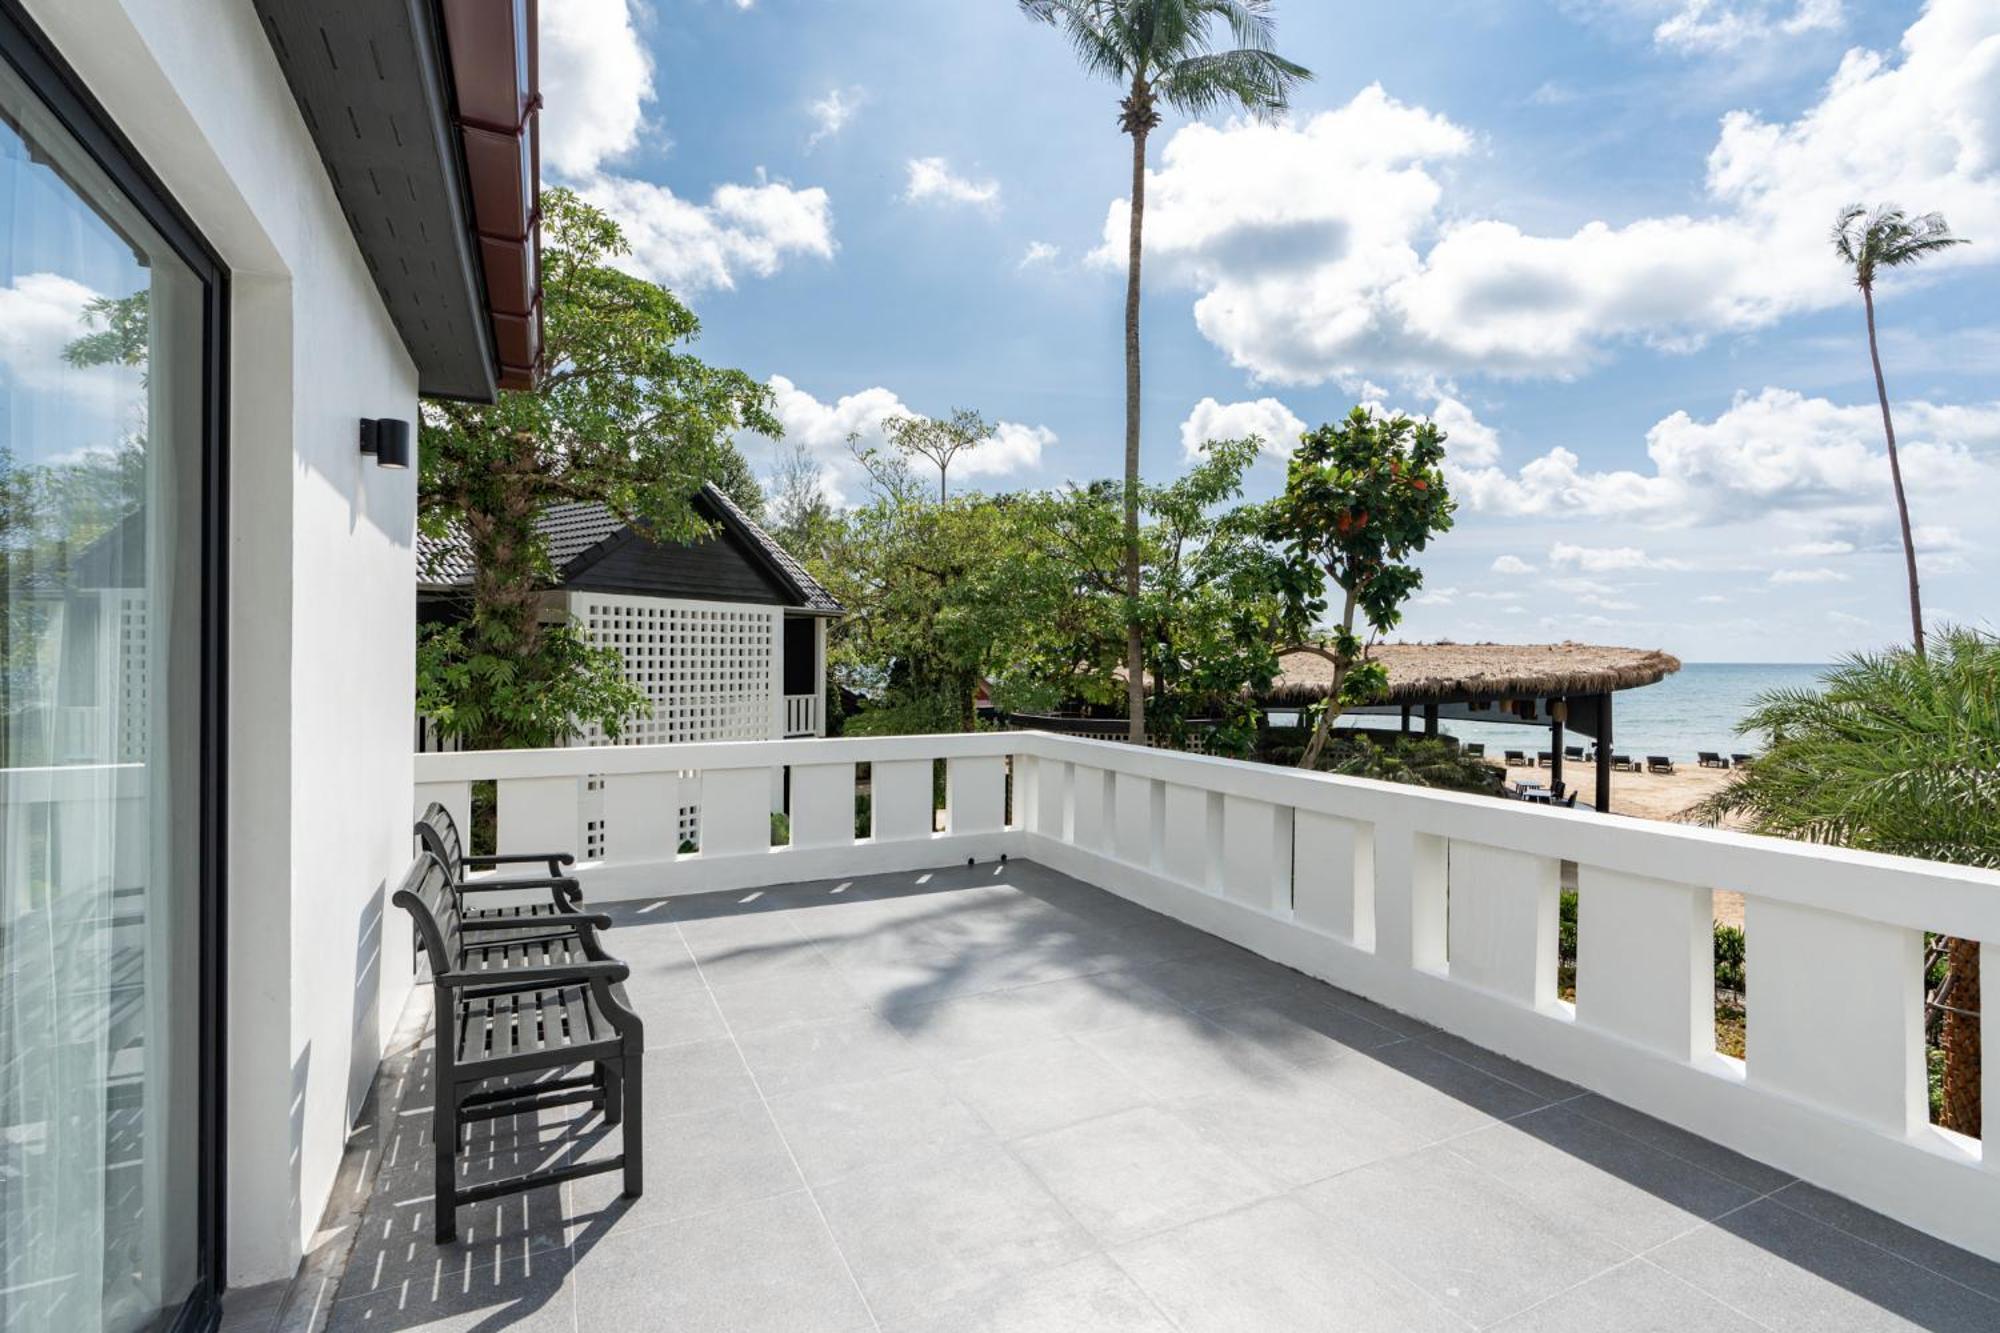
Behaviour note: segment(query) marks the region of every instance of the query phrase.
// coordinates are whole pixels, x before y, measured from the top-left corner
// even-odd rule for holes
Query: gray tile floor
[[[811,1330],[1759,1329],[2000,1328],[2000,1269],[1762,1166],[1042,868],[1017,862],[746,893],[615,904],[615,949],[634,965],[630,991],[648,1024],[647,1193],[628,1203],[611,1175],[461,1211],[461,1243],[441,1249],[430,1243],[426,1056],[416,1057],[379,1134],[380,1172],[322,1316],[328,1329]],[[498,1124],[475,1144],[480,1174],[614,1150],[595,1125]]]

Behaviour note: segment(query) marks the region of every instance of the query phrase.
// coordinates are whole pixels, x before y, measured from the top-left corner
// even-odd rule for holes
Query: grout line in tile
[[[810,1180],[806,1176],[788,1139],[777,1122],[760,1080],[749,1063],[727,1014],[723,1013],[700,961],[681,935],[682,945],[686,947],[705,990],[720,1015],[731,1045],[757,1093],[760,1108],[778,1137],[828,1240],[840,1262],[842,1269],[868,1317],[870,1326],[880,1333],[881,1322],[854,1272],[843,1247],[833,1231]],[[817,945],[805,940],[808,948],[817,952]],[[676,922],[675,929],[679,935],[679,926]]]

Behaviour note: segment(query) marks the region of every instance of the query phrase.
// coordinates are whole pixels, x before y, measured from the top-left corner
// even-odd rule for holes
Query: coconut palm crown
[[[1126,384],[1124,523],[1129,737],[1145,743],[1143,645],[1139,604],[1140,302],[1147,135],[1160,124],[1160,102],[1192,117],[1231,106],[1258,116],[1276,116],[1287,108],[1290,89],[1312,76],[1309,71],[1275,53],[1272,0],[1019,0],[1023,13],[1064,33],[1085,69],[1125,88],[1118,125],[1133,141],[1125,321]]]

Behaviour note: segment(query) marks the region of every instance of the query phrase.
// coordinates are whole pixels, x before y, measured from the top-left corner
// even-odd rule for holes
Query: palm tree
[[[1863,295],[1872,364],[1882,416],[1906,562],[1914,651],[1920,657],[1925,653],[1925,635],[1912,530],[1878,344],[1872,288],[1878,269],[1912,265],[1931,253],[1964,243],[1963,238],[1953,236],[1944,218],[1936,212],[1913,218],[1891,206],[1881,206],[1871,211],[1857,204],[1842,209],[1831,232],[1834,248],[1842,260],[1853,270],[1855,282]]]
[[[1140,297],[1147,136],[1160,124],[1159,102],[1193,117],[1233,104],[1257,115],[1273,116],[1287,109],[1289,89],[1312,74],[1273,52],[1272,0],[1019,0],[1028,17],[1058,27],[1070,41],[1086,70],[1114,81],[1125,89],[1118,126],[1132,138],[1125,334],[1126,382],[1124,519],[1129,737],[1134,743],[1145,743],[1143,647],[1139,609]]]
[[[1928,657],[1906,649],[1852,657],[1831,668],[1816,687],[1765,694],[1739,730],[1771,737],[1767,750],[1736,781],[1690,811],[1689,818],[1711,823],[1734,817],[1758,832],[1953,863],[2000,869],[2000,637],[1970,629],[1942,629],[1933,637]],[[1980,985],[1978,941],[1939,936],[1931,951],[1945,966],[1926,968],[1931,987],[1927,1028],[1944,1054],[1941,1124],[1971,1135],[1980,1134]]]

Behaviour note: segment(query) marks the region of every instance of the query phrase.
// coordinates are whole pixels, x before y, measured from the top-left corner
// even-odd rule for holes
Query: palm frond
[[[1132,42],[1126,7],[1111,0],[1019,0],[1021,11],[1030,18],[1056,28],[1066,37],[1086,71],[1117,81],[1128,79],[1136,67],[1137,53]]]
[[[1291,88],[1312,77],[1309,71],[1269,51],[1250,48],[1237,49],[1190,57],[1162,70],[1155,80],[1157,94],[1170,105],[1190,116],[1200,116],[1234,103],[1259,116],[1279,115],[1288,107]]]

